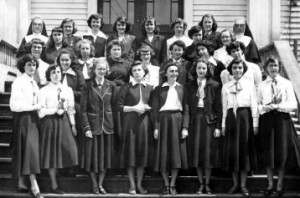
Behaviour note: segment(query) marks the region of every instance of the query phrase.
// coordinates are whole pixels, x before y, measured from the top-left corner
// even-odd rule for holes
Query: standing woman
[[[194,66],[192,72],[195,76],[194,80],[187,83],[186,86],[188,98],[187,101],[189,108],[189,118],[190,124],[188,141],[191,154],[192,167],[196,168],[200,185],[199,189],[195,193],[199,195],[204,193],[204,190],[208,195],[213,193],[210,187],[210,180],[212,168],[219,166],[219,160],[217,154],[218,143],[215,138],[220,137],[221,131],[222,113],[221,90],[221,85],[217,82],[211,79],[210,67],[208,63],[205,59],[199,59],[194,62]],[[205,177],[205,184],[204,181],[204,175]]]
[[[154,138],[157,139],[157,146],[155,164],[154,170],[162,173],[165,186],[162,192],[164,194],[177,195],[176,186],[176,181],[178,174],[180,168],[186,169],[188,167],[187,158],[186,142],[185,140],[188,135],[188,108],[185,97],[187,97],[183,86],[176,82],[178,75],[178,67],[173,63],[165,66],[163,83],[155,89],[152,103],[154,123]],[[171,183],[169,180],[169,174],[171,170]]]
[[[218,26],[216,21],[213,15],[209,14],[205,14],[202,18],[198,25],[204,28],[203,40],[205,40],[210,41],[213,45],[214,49],[219,49],[217,48],[221,47],[220,38],[220,33],[216,31]]]
[[[254,137],[258,132],[258,110],[256,93],[256,89],[253,82],[242,77],[247,70],[247,66],[242,59],[234,59],[227,68],[231,75],[233,75],[233,80],[223,85],[222,92],[223,117],[222,122],[222,133],[225,137],[224,142],[224,154],[223,167],[228,171],[232,171],[233,185],[228,193],[233,194],[237,192],[239,188],[239,177],[240,179],[240,187],[241,191],[244,196],[250,196],[249,190],[247,188],[246,184],[248,171],[253,170],[257,162],[256,159],[256,154]]]
[[[87,39],[91,41],[94,46],[95,50],[95,57],[104,57],[105,55],[105,49],[107,37],[101,30],[101,29],[103,26],[104,25],[102,16],[98,14],[92,14],[87,21],[88,25],[91,29],[92,30],[88,31],[84,36],[83,34],[83,39]]]
[[[112,168],[112,158],[115,154],[113,148],[114,125],[113,122],[112,107],[114,103],[115,93],[115,83],[109,81],[104,78],[109,69],[108,63],[102,58],[98,60],[95,60],[91,71],[91,80],[86,83],[82,91],[81,108],[81,123],[84,135],[84,158],[81,163],[81,167],[90,173],[94,194],[107,194],[107,192],[103,186],[103,181],[105,177],[106,170]],[[95,174],[99,174],[98,182]]]
[[[17,52],[16,57],[18,58],[29,52],[26,49],[26,44],[30,42],[31,42],[32,39],[36,38],[40,39],[45,43],[47,43],[48,39],[48,37],[46,29],[45,24],[42,18],[37,16],[33,18],[28,29],[27,36],[25,36],[22,40],[21,44]]]
[[[38,60],[32,55],[26,54],[19,60],[18,65],[19,70],[22,74],[13,82],[10,103],[10,107],[13,112],[13,131],[12,154],[12,172],[14,177],[18,177],[18,185],[17,192],[27,192],[29,191],[25,183],[25,176],[29,176],[31,184],[31,191],[35,198],[42,198],[36,178],[36,174],[40,173],[40,159],[38,121],[37,110],[39,110],[40,106],[37,102],[37,94],[39,90],[36,82],[34,81],[33,76],[39,65]]]
[[[288,159],[290,155],[294,154],[296,145],[292,142],[293,134],[291,123],[291,119],[289,113],[297,109],[297,103],[291,82],[280,75],[281,66],[279,60],[275,57],[271,56],[265,61],[264,69],[268,74],[267,78],[259,85],[258,92],[258,99],[260,118],[260,127],[259,138],[261,141],[261,149],[263,164],[266,168],[268,181],[268,186],[265,192],[265,197],[275,193],[278,196],[282,196],[283,192],[283,181]],[[276,190],[274,190],[273,177],[274,169],[278,169],[278,178]]]
[[[123,52],[121,57],[127,60],[132,61],[134,60],[134,54],[132,50],[132,46],[135,40],[135,36],[127,33],[130,31],[131,25],[127,18],[125,17],[118,17],[115,22],[113,26],[113,30],[116,34],[112,36],[111,36],[107,39],[107,43],[109,43],[111,41],[116,39],[122,42],[124,47]]]
[[[198,43],[202,41],[202,39],[204,31],[202,27],[198,26],[193,26],[189,31],[188,29],[188,34],[189,38],[193,40],[193,42],[190,46],[186,47],[186,48],[183,55],[181,56],[186,60],[192,62],[196,59],[197,55],[197,52],[196,47]]]
[[[156,19],[153,17],[146,17],[143,21],[141,29],[142,37],[135,40],[134,46],[133,48],[134,52],[135,52],[143,46],[146,45],[150,46],[154,52],[152,57],[151,58],[151,64],[154,65],[159,66],[167,60],[167,57],[166,50],[167,52],[165,36],[159,35],[159,27],[158,27]],[[137,59],[137,56],[134,58]]]
[[[147,194],[147,191],[142,187],[142,183],[144,172],[144,168],[148,166],[149,160],[148,155],[150,138],[153,138],[147,133],[150,133],[150,112],[151,107],[149,106],[150,102],[150,98],[153,87],[144,81],[144,76],[148,74],[148,69],[139,61],[135,61],[131,67],[130,74],[133,78],[133,82],[123,85],[121,88],[118,97],[117,106],[120,111],[124,112],[122,131],[121,166],[127,168],[130,183],[129,194],[136,194],[135,173],[137,171],[137,191],[141,194]]]
[[[76,52],[75,47],[77,42],[81,40],[81,38],[73,35],[77,32],[77,28],[75,26],[75,22],[74,20],[69,18],[66,18],[62,20],[60,27],[63,31],[63,35],[64,39],[67,43],[69,47],[73,48],[74,52]]]
[[[78,164],[77,148],[74,137],[77,133],[75,119],[75,104],[73,92],[71,88],[61,84],[62,70],[61,66],[53,65],[46,70],[46,77],[49,82],[46,86],[41,89],[38,96],[38,101],[41,106],[39,112],[39,116],[41,119],[40,131],[41,135],[40,142],[41,168],[48,169],[51,182],[51,192],[58,194],[63,194],[64,192],[62,188],[58,186],[56,177],[57,169],[74,166]]]
[[[175,18],[177,19],[174,19],[170,26],[171,26],[171,30],[174,32],[174,36],[168,39],[167,40],[167,59],[169,59],[173,56],[171,56],[171,52],[169,50],[170,45],[174,43],[175,41],[180,40],[184,42],[186,47],[190,46],[193,42],[190,38],[184,35],[185,31],[187,28],[187,22],[180,18]]]

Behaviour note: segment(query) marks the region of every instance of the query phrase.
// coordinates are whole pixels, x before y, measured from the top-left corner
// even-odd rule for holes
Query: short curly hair
[[[125,33],[129,32],[131,28],[131,24],[126,17],[122,16],[124,17],[118,17],[114,23],[113,27],[113,31],[117,32],[117,24],[118,22],[122,24],[125,24],[126,26]]]
[[[243,76],[248,69],[248,67],[245,62],[246,61],[241,60],[243,59],[237,58],[237,59],[233,59],[227,68],[227,69],[231,76],[232,74],[233,76],[232,69],[232,68],[234,64],[238,64],[242,63],[243,67]]]
[[[38,59],[31,54],[25,54],[25,55],[21,57],[18,61],[18,64],[17,65],[20,72],[23,73],[25,72],[25,69],[24,68],[27,62],[34,62],[36,65],[36,70],[39,66],[39,64]]]
[[[73,28],[72,35],[76,33],[77,31],[77,29],[75,25],[75,21],[73,19],[69,18],[66,18],[62,20],[60,27],[63,29],[64,28],[64,24],[67,23],[72,23]]]
[[[46,75],[45,73],[46,77],[46,79],[49,83],[51,80],[51,76],[50,78],[51,74],[51,71],[55,70],[57,67],[60,68],[61,72],[61,77],[63,74],[62,70],[63,72],[63,70],[61,66],[56,64],[52,64],[54,65],[50,65],[46,71]]]
[[[146,44],[142,44],[142,46],[137,50],[136,55],[136,59],[141,60],[141,56],[142,52],[148,52],[149,50],[151,58],[155,55],[155,53],[152,47]]]
[[[91,28],[92,28],[91,25],[91,23],[92,19],[99,20],[100,20],[100,28],[99,29],[101,30],[104,24],[103,19],[103,18],[102,14],[94,14],[90,15],[90,16],[87,21],[88,26]]]
[[[180,47],[184,49],[182,50],[185,51],[186,47],[185,43],[183,41],[179,40],[178,40],[174,42],[169,46],[169,50],[172,51],[174,46],[175,46],[175,45]]]
[[[162,69],[163,69],[163,71],[161,75],[163,76],[161,76],[162,82],[167,82],[167,77],[165,76],[169,67],[174,66],[176,66],[178,69],[180,65],[178,64],[180,63],[169,61],[171,62],[169,62],[165,65],[164,65]]]
[[[124,47],[124,46],[123,42],[122,42],[117,39],[115,39],[111,41],[107,44],[106,51],[108,55],[112,55],[110,53],[110,51],[114,45],[120,46],[121,48],[122,53],[123,53]]]
[[[276,56],[272,55],[268,57],[267,58],[263,66],[264,72],[265,70],[267,74],[268,73],[267,68],[270,63],[275,63],[277,62],[279,67],[279,71],[277,72],[280,72],[282,68],[282,64],[281,62]]]
[[[174,31],[174,28],[176,24],[183,24],[183,27],[184,33],[187,28],[187,24],[185,20],[181,18],[175,18],[172,22],[170,26],[172,31]]]
[[[230,55],[232,50],[234,49],[238,49],[240,48],[244,54],[245,50],[245,46],[243,42],[238,41],[234,41],[232,42],[227,46],[226,45],[226,50],[229,55]]]
[[[67,49],[63,49],[59,51],[57,57],[56,61],[59,66],[61,66],[61,64],[60,59],[63,54],[68,54],[71,60],[71,64],[70,67],[72,68],[74,67],[75,59],[75,54],[71,51]]]
[[[202,27],[203,27],[203,23],[205,18],[209,18],[212,19],[213,22],[212,27],[212,32],[215,32],[217,30],[218,26],[217,21],[216,23],[215,17],[211,14],[205,14],[202,18],[200,22],[197,24]]]
[[[99,57],[101,58],[96,58],[93,60],[93,64],[90,75],[91,75],[90,77],[91,79],[95,79],[96,78],[96,74],[95,72],[97,65],[105,64],[103,65],[105,65],[107,70],[106,73],[110,72],[109,71],[109,65],[105,57]]]
[[[147,36],[147,32],[146,31],[145,26],[147,22],[152,21],[154,22],[155,29],[154,30],[154,34],[159,34],[159,30],[160,30],[158,26],[157,27],[157,22],[155,18],[150,16],[149,16],[145,18],[144,19],[142,23],[141,30],[141,32],[143,36]]]
[[[202,32],[202,34],[204,34],[204,30],[201,26],[195,25],[196,26],[192,26],[188,31],[188,34],[189,38],[193,39],[193,35],[197,33]]]
[[[214,53],[214,46],[212,42],[205,40],[200,41],[198,44],[197,42],[196,49],[197,55],[199,55],[198,52],[198,47],[200,46],[204,46],[207,50],[210,56],[212,56]]]
[[[82,44],[89,44],[90,46],[90,57],[94,57],[95,55],[95,48],[93,44],[92,44],[90,40],[86,39],[82,39],[84,40],[80,40],[77,44],[76,42],[76,49],[78,56],[78,58],[82,58],[81,52],[81,48]]]
[[[144,73],[144,78],[149,72],[148,68],[144,65],[143,65],[141,61],[134,61],[131,65],[129,72],[129,75],[133,77],[133,72],[132,71],[135,66],[141,65],[143,70],[144,70],[145,74]]]

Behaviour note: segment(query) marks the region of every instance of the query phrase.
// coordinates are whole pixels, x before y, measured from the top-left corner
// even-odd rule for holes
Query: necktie
[[[280,91],[277,87],[277,80],[275,79],[273,79],[271,84],[272,94],[272,103],[277,104],[279,104],[281,101],[281,93]]]
[[[235,91],[233,93],[233,111],[236,118],[237,108],[238,110],[238,104],[237,95],[240,90],[240,88],[239,90],[240,84],[237,82],[235,82],[234,85]]]
[[[58,106],[59,109],[63,109],[63,102],[61,98],[61,88],[58,88],[57,91]]]
[[[139,105],[144,105],[142,94],[142,85],[141,84],[137,84],[139,85],[139,90],[140,96]],[[139,116],[141,115],[140,113]]]
[[[202,86],[202,82],[200,81],[198,85],[198,87],[196,95],[198,98],[203,99],[205,96],[204,90]]]
[[[83,67],[83,71],[82,72],[85,79],[89,79],[88,70],[88,66],[87,62],[84,62]]]
[[[34,82],[32,81],[30,81],[32,86],[33,96],[32,105],[35,105],[36,103],[36,98],[37,92],[36,94],[35,89]]]

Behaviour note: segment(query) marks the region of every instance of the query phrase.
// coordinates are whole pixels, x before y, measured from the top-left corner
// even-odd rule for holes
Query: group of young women
[[[235,39],[235,34],[230,30],[217,31],[217,23],[212,15],[205,15],[198,26],[193,26],[188,32],[189,38],[183,35],[188,26],[183,19],[175,19],[171,25],[174,35],[169,40],[158,34],[158,28],[155,18],[147,17],[143,22],[141,39],[129,34],[130,24],[125,17],[119,17],[112,28],[117,34],[108,37],[100,30],[103,25],[102,15],[94,14],[88,18],[88,25],[91,29],[82,39],[72,35],[76,32],[75,23],[72,19],[64,19],[60,27],[54,28],[46,44],[43,34],[45,27],[42,19],[38,17],[34,18],[30,27],[32,33],[24,38],[18,52],[18,68],[23,74],[13,82],[10,103],[11,109],[14,113],[13,160],[13,173],[18,179],[18,192],[28,191],[24,181],[24,176],[29,175],[31,183],[31,191],[34,197],[42,197],[36,178],[41,169],[48,169],[53,193],[64,194],[63,189],[58,186],[56,178],[57,169],[78,165],[90,174],[92,185],[92,192],[96,194],[107,194],[103,184],[107,170],[115,168],[127,168],[130,194],[148,194],[146,188],[142,185],[145,168],[149,167],[161,173],[164,181],[163,194],[177,195],[176,180],[180,169],[195,168],[199,179],[199,187],[195,194],[213,194],[210,184],[212,168],[221,168],[232,172],[233,184],[228,193],[232,194],[241,191],[244,196],[250,196],[246,183],[248,173],[261,165],[267,170],[268,184],[265,195],[282,195],[284,170],[295,152],[289,112],[298,108],[291,82],[280,76],[281,65],[277,57],[270,57],[265,62],[264,69],[269,75],[263,83],[260,69],[255,63],[260,60],[255,44],[251,36],[246,35],[246,20],[236,19],[234,26],[240,41]],[[274,169],[279,169],[277,187],[274,187],[273,176]]]

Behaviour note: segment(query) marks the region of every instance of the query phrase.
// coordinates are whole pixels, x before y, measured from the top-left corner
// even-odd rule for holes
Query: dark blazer
[[[133,47],[134,52],[138,52],[136,51],[141,48],[142,45],[146,45],[150,46],[153,50],[155,54],[151,57],[151,61],[150,59],[152,65],[159,66],[167,60],[167,45],[165,37],[160,35],[155,35],[151,43],[146,36],[143,37],[135,40]],[[135,60],[139,59],[138,58],[135,54]]]
[[[220,40],[221,35],[220,32],[212,32],[211,34],[207,35],[205,35],[204,33],[203,38],[202,40],[206,40],[211,42],[214,46],[214,50],[218,49],[222,46],[221,39]]]
[[[162,87],[162,85],[159,85],[159,86],[155,88],[153,95],[152,104],[153,118],[153,122],[155,126],[155,129],[158,129],[159,117],[159,111],[164,105],[166,101],[169,88],[169,86]],[[178,94],[178,98],[181,103],[183,109],[182,113],[183,117],[182,122],[182,128],[188,128],[189,124],[189,118],[188,113],[189,115],[189,110],[186,99],[187,95],[185,87],[179,84],[180,85],[176,85],[175,88]]]
[[[63,78],[67,78],[67,82],[68,86],[72,88],[74,94],[75,102],[80,103],[80,99],[82,88],[83,90],[83,84],[84,86],[85,82],[82,72],[78,70],[74,69],[72,70],[75,72],[75,76],[67,73],[65,75],[62,79],[62,83],[63,82]]]
[[[182,58],[181,59],[178,70],[179,75],[177,81],[179,83],[182,85],[183,85],[187,84],[185,83],[193,79],[190,72],[191,72],[191,70],[192,64],[188,61]],[[169,63],[174,62],[173,59],[170,59],[160,67],[160,82],[162,82],[162,78],[164,74],[164,67]]]
[[[81,122],[83,133],[90,131],[95,135],[103,133],[110,134],[114,133],[113,115],[112,112],[113,110],[112,105],[114,102],[116,94],[115,91],[115,83],[112,82],[105,79],[103,85],[101,89],[97,86],[96,81],[93,79],[85,84],[82,92],[81,109]]]
[[[188,61],[193,62],[197,56],[196,46],[193,42],[190,46],[186,47],[186,48],[182,56],[182,58],[186,59]]]
[[[206,115],[207,124],[215,124],[216,128],[221,129],[222,117],[222,111],[221,90],[221,85],[217,82],[213,80],[209,79],[207,79],[205,87],[204,86],[205,97],[203,100],[204,104],[204,108]],[[189,119],[190,123],[193,123],[197,112],[197,110],[199,99],[196,95],[198,88],[198,86],[197,79],[193,79],[195,80],[189,82],[185,85],[187,92],[188,97],[187,98],[187,102],[189,110]]]
[[[78,51],[76,49],[76,45],[81,39],[80,37],[74,36],[73,35],[69,37],[65,37],[64,39],[67,43],[70,48],[73,48],[73,50],[76,56],[78,56]]]
[[[107,79],[115,82],[117,86],[121,86],[122,84],[127,83],[129,82],[130,78],[129,72],[131,63],[128,61],[124,59],[121,59],[117,61],[113,60],[111,57],[108,57],[107,60],[110,69],[108,73],[105,77]]]
[[[133,52],[132,47],[136,37],[133,35],[126,34],[123,40],[122,41],[122,42],[124,46],[124,50],[123,48],[121,57],[125,59],[130,61],[134,61],[134,50]],[[113,40],[118,39],[118,35],[116,34],[111,36],[107,39],[107,43],[108,43]]]
[[[213,64],[211,68],[212,68],[211,74],[212,72],[212,79],[218,82],[222,85],[221,77],[220,76],[222,71],[226,68],[222,62],[215,59],[215,60],[217,64],[216,66],[214,65]],[[210,64],[212,64],[211,62]]]
[[[74,52],[73,48],[69,47],[66,43],[63,47],[58,50],[54,46],[50,47],[46,47],[46,49],[44,53],[42,53],[41,58],[42,60],[50,65],[55,63],[56,61],[56,59],[59,53],[62,49],[66,49],[70,51],[71,53],[75,53]]]
[[[96,40],[94,43],[94,39],[92,35],[83,35],[83,39],[87,39],[90,40],[95,48],[95,56],[96,58],[100,57],[104,57],[105,56],[106,40],[105,38],[97,36]]]

